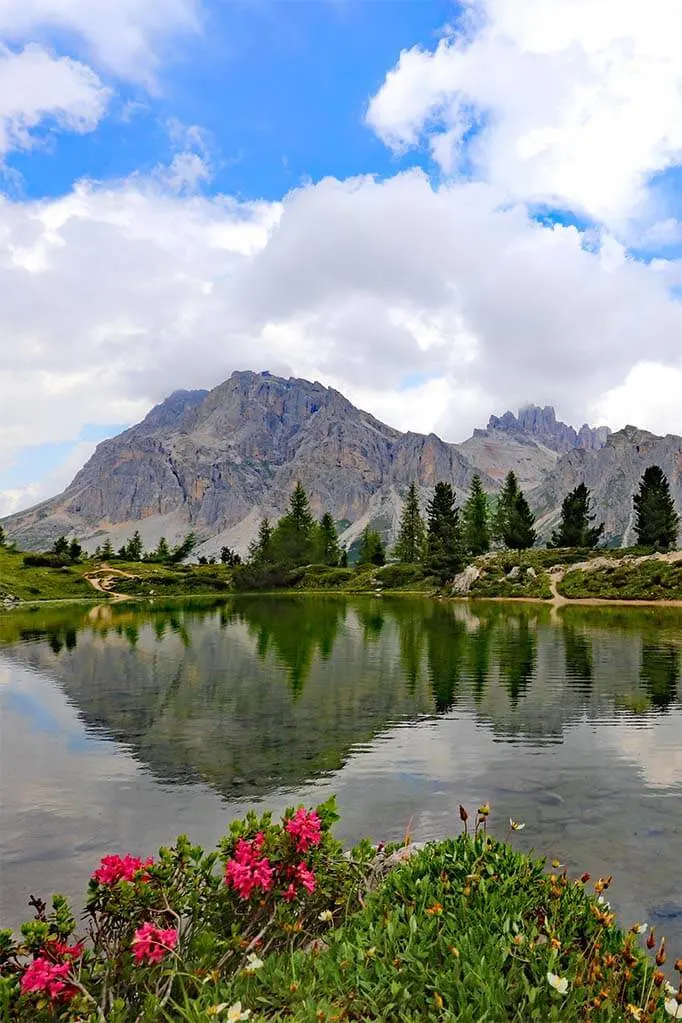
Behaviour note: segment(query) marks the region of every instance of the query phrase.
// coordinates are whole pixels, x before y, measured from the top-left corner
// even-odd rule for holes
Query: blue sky
[[[445,0],[124,0],[107,6],[83,0],[8,0],[0,9],[0,288],[6,297],[0,340],[5,372],[0,385],[0,515],[61,489],[100,440],[135,422],[174,388],[214,386],[239,367],[319,378],[394,425],[462,439],[490,415],[527,402],[554,403],[563,418],[680,432],[682,259],[682,32],[676,0],[654,0],[647,10],[613,0],[469,0],[461,6]]]

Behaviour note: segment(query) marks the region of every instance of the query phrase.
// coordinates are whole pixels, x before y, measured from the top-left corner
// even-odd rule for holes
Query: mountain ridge
[[[614,489],[623,505],[622,487],[633,485],[632,474],[649,452],[656,452],[674,474],[671,482],[678,504],[682,498],[682,439],[671,435],[663,439],[631,426],[613,435],[606,427],[576,429],[556,419],[553,407],[528,406],[515,415],[491,416],[487,427],[460,444],[447,443],[435,434],[402,433],[355,406],[337,390],[299,378],[282,379],[267,372],[237,371],[212,390],[177,390],[153,408],[141,422],[102,443],[61,494],[2,520],[8,536],[27,549],[47,547],[62,533],[77,536],[89,550],[108,536],[114,544],[123,543],[137,527],[148,547],[164,534],[171,543],[191,529],[203,539],[202,553],[212,553],[226,542],[243,553],[264,515],[275,518],[285,510],[291,490],[299,478],[308,492],[316,515],[327,509],[347,528],[342,539],[349,544],[369,521],[380,528],[390,541],[395,534],[404,489],[415,480],[425,501],[438,479],[450,481],[461,503],[475,473],[482,477],[485,489],[494,494],[509,469],[514,469],[539,515],[540,531],[548,530],[566,491],[584,480],[595,479],[597,513],[608,513],[610,542],[627,533],[631,503],[615,512],[612,481],[626,465],[625,477]]]

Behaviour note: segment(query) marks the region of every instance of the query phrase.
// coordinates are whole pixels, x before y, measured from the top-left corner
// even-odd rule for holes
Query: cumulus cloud
[[[678,0],[653,0],[645,5],[632,0],[468,0],[465,17],[431,51],[418,46],[404,51],[368,107],[367,122],[396,151],[426,143],[445,172],[457,170],[464,155],[482,178],[517,197],[560,202],[620,226],[645,202],[647,178],[679,162],[682,152],[682,21]]]
[[[237,367],[319,378],[402,429],[436,430],[451,440],[463,439],[491,413],[531,401],[555,403],[560,414],[578,424],[594,413],[630,419],[642,414],[651,428],[671,428],[658,398],[665,367],[679,367],[682,308],[668,293],[673,262],[661,267],[633,261],[606,235],[587,246],[576,228],[542,226],[530,218],[524,206],[502,202],[499,190],[485,184],[453,182],[434,189],[424,174],[414,170],[380,182],[368,177],[344,181],[328,179],[293,192],[280,203],[241,203],[224,196],[178,195],[156,178],[136,178],[105,187],[85,183],[58,200],[0,203],[0,291],[4,296],[0,335],[3,369],[0,379],[0,465],[8,465],[21,448],[49,441],[76,440],[84,423],[134,422],[175,387],[213,387]],[[653,375],[636,375],[643,351],[658,368]]]
[[[19,41],[36,38],[38,34],[51,30],[66,31],[77,39],[95,64],[106,68],[118,76],[151,84],[161,61],[159,52],[164,40],[179,32],[197,32],[200,23],[198,2],[194,0],[50,0],[0,0],[0,37],[10,41]]]
[[[46,123],[60,129],[81,132],[91,131],[97,126],[106,109],[110,94],[93,70],[67,57],[56,58],[37,44],[26,46],[21,52],[13,52],[0,45],[0,158],[11,149],[27,149],[35,144],[36,138],[33,132],[37,126]]]

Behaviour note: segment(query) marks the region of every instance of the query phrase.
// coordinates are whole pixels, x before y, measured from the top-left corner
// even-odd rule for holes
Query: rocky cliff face
[[[517,417],[508,410],[502,417],[490,416],[486,433],[497,432],[533,439],[547,448],[559,453],[565,453],[576,448],[591,450],[597,450],[604,446],[610,433],[609,427],[593,428],[584,423],[578,432],[572,427],[556,419],[555,411],[552,406],[539,407],[533,405],[520,409]]]
[[[510,468],[516,472],[539,516],[543,536],[553,527],[565,494],[583,480],[593,489],[597,511],[606,522],[609,540],[631,539],[631,496],[645,467],[655,462],[665,470],[682,507],[682,438],[658,438],[632,427],[610,436],[605,428],[576,430],[556,420],[554,409],[533,407],[490,419],[489,425],[461,445],[448,444],[433,434],[401,433],[355,407],[337,391],[305,380],[277,378],[267,373],[237,372],[212,391],[178,391],[152,410],[141,423],[102,444],[61,495],[3,521],[8,536],[26,548],[48,548],[60,534],[76,536],[91,550],[108,535],[116,547],[139,528],[146,547],[154,546],[162,534],[173,543],[192,529],[205,541],[201,553],[213,553],[225,542],[243,553],[265,514],[274,519],[283,513],[296,480],[302,481],[317,515],[325,510],[349,524],[343,539],[350,544],[368,522],[374,522],[391,539],[395,535],[404,489],[416,480],[425,502],[438,479],[451,482],[461,503],[477,471],[489,493],[495,491]]]
[[[433,435],[402,434],[355,407],[337,391],[303,380],[283,380],[264,373],[239,372],[211,392],[177,392],[150,412],[142,423],[101,444],[62,495],[5,521],[8,534],[24,547],[44,547],[64,532],[73,533],[92,546],[109,534],[116,543],[138,527],[147,545],[155,543],[163,533],[170,541],[192,529],[202,536],[245,547],[263,515],[277,516],[284,511],[295,482],[300,479],[309,493],[314,511],[330,510],[337,519],[354,523],[379,503],[395,506],[401,489],[414,479],[426,489],[442,478],[450,481],[461,496],[467,491],[476,469],[457,448]],[[494,479],[484,476],[486,487],[496,489]]]
[[[605,523],[605,540],[612,546],[625,546],[635,542],[632,497],[646,468],[653,464],[659,465],[667,476],[678,510],[682,508],[682,437],[671,435],[661,437],[628,425],[622,430],[609,436],[604,446],[596,450],[577,449],[562,456],[533,495],[533,504],[537,514],[541,535],[548,536],[551,529],[558,522],[561,504],[565,495],[583,481],[591,492],[596,521]]]

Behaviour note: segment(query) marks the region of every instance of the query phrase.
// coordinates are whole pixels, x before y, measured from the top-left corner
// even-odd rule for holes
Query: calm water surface
[[[399,839],[409,827],[416,839],[437,838],[458,830],[457,807],[491,801],[494,831],[503,836],[509,816],[527,823],[514,842],[565,862],[572,871],[616,874],[611,899],[627,923],[646,919],[667,934],[676,953],[682,953],[682,893],[678,874],[682,851],[682,715],[680,681],[682,613],[671,609],[571,608],[555,611],[538,605],[456,604],[397,598],[300,598],[244,598],[224,603],[46,609],[0,615],[0,925],[14,926],[27,917],[27,896],[59,890],[78,898],[100,856],[114,851],[150,854],[181,832],[212,846],[229,820],[259,802],[275,809],[337,793],[343,814],[340,838]]]

